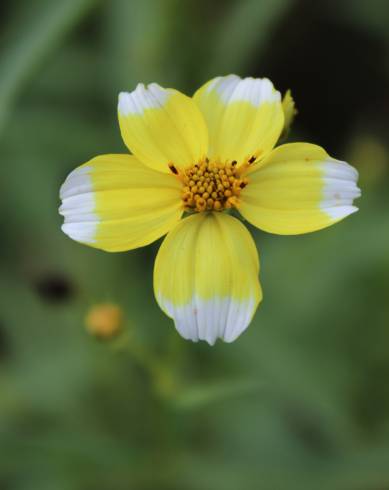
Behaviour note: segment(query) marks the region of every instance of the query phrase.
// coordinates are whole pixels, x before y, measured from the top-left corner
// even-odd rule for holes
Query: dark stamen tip
[[[169,166],[169,167],[172,172],[176,175],[178,175],[178,171],[175,166],[171,163],[167,165]]]

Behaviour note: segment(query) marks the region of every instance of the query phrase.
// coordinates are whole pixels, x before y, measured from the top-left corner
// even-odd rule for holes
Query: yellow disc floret
[[[240,192],[248,183],[247,179],[241,177],[234,161],[226,163],[210,162],[207,160],[184,170],[181,176],[183,182],[182,199],[184,204],[185,210],[195,212],[200,212],[208,210],[219,211],[237,206]]]

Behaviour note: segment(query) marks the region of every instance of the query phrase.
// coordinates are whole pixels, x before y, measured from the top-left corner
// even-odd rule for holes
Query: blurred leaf
[[[107,86],[116,93],[120,90],[129,90],[138,82],[150,83],[155,80],[162,84],[172,82],[171,72],[175,67],[175,61],[171,56],[170,45],[175,18],[175,12],[178,7],[178,0],[145,0],[132,2],[125,0],[113,0],[107,4],[107,21],[104,25],[106,36],[106,45],[107,55],[105,60],[108,74],[110,74]]]
[[[227,74],[233,71],[239,72],[247,70],[248,62],[254,58],[259,59],[276,24],[286,12],[293,0],[244,0],[238,2],[234,2],[230,10],[224,13],[224,17],[218,25],[213,36],[210,41],[209,51],[210,57],[208,68],[206,72],[210,77],[216,74]]]
[[[98,0],[68,0],[59,2],[46,1],[34,2],[32,14],[31,5],[21,10],[20,17],[15,20],[13,37],[11,36],[10,44],[5,48],[0,59],[0,132],[4,126],[7,115],[20,91],[45,57],[56,49],[61,40],[83,17]]]

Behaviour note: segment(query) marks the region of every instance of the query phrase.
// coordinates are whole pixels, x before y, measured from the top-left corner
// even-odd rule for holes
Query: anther
[[[178,175],[178,171],[174,165],[175,164],[169,163],[168,166],[171,171],[176,175]]]
[[[182,200],[184,208],[188,211],[202,212],[207,210],[211,211],[221,211],[238,205],[240,191],[247,185],[248,180],[240,177],[239,172],[235,169],[236,161],[223,163],[221,162],[210,162],[205,160],[184,171],[182,176],[183,183]]]

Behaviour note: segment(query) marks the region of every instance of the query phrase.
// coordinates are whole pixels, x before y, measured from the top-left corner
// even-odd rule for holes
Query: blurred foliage
[[[1,233],[0,252],[0,489],[5,490],[172,490],[176,489],[351,490],[389,490],[389,291],[388,154],[389,6],[387,1],[312,2],[300,0],[180,1],[6,0],[1,3],[0,74]],[[128,253],[108,254],[77,245],[61,233],[58,213],[58,188],[69,171],[96,154],[124,151],[116,120],[117,92],[132,89],[137,81],[154,81],[190,92],[212,76],[230,72],[271,78],[283,92],[291,88],[299,113],[288,139],[318,142],[336,157],[348,160],[360,169],[363,194],[359,212],[339,225],[315,234],[296,237],[277,237],[251,229],[261,253],[264,301],[247,332],[232,345],[218,343],[215,347],[183,341],[155,303],[152,291],[152,266],[158,244]],[[123,308],[128,321],[121,335],[109,342],[100,342],[86,333],[83,319],[92,305],[111,301]]]

